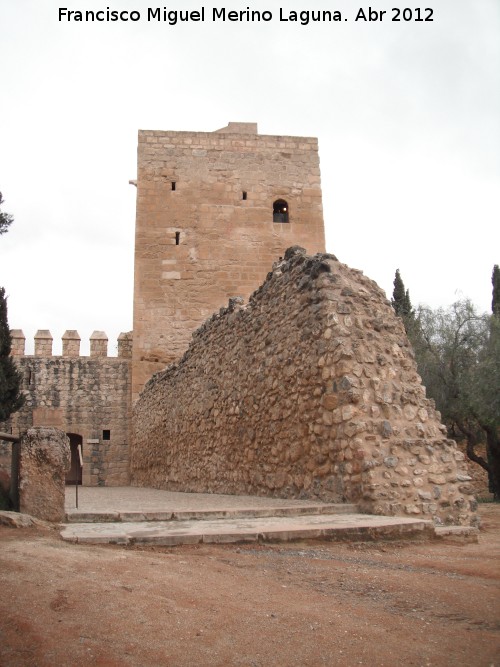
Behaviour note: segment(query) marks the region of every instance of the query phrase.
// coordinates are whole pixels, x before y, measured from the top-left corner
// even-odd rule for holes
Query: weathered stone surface
[[[129,484],[128,468],[131,373],[131,333],[121,334],[118,343],[118,357],[105,357],[106,334],[95,331],[90,342],[94,347],[91,356],[79,356],[80,335],[72,329],[63,335],[63,356],[41,356],[49,352],[44,348],[36,356],[17,354],[14,359],[22,377],[22,389],[25,395],[25,405],[8,420],[0,429],[8,432],[21,433],[34,426],[55,427],[81,438],[83,461],[82,482],[86,485],[99,485],[120,486]],[[10,478],[11,456],[11,445],[0,442],[0,477],[3,470]]]
[[[43,520],[56,522],[64,520],[65,482],[65,476],[70,464],[70,452],[69,439],[64,432],[54,428],[33,428],[28,430],[21,440],[20,480],[19,489],[20,511]]]
[[[133,484],[171,490],[262,495],[356,502],[365,511],[378,514],[426,514],[439,524],[467,524],[475,521],[473,496],[463,493],[463,465],[454,442],[443,437],[438,414],[425,395],[401,321],[395,315],[383,292],[360,272],[343,265],[331,255],[307,256],[303,249],[293,248],[277,264],[245,307],[221,309],[194,333],[191,345],[179,361],[151,378],[135,407],[131,468]],[[458,502],[428,502],[433,498],[458,498]],[[349,309],[350,327],[341,321]],[[353,337],[353,324],[359,329]]]
[[[137,395],[151,375],[182,355],[189,343],[193,331],[232,297],[239,296],[247,298],[265,278],[273,261],[294,244],[299,244],[314,253],[325,249],[318,143],[316,138],[259,135],[255,124],[231,123],[224,131],[208,132],[139,131],[138,142],[134,309],[133,372],[133,398]],[[327,260],[316,261],[300,287],[307,299],[308,283],[330,269]],[[278,199],[287,203],[287,220],[273,215],[273,205]]]
[[[26,528],[34,526],[41,526],[48,525],[30,515],[22,513],[10,511],[0,511],[0,525],[16,528]]]

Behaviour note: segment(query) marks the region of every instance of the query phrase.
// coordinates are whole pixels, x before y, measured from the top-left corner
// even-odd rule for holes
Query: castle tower
[[[317,140],[312,138],[258,135],[255,123],[231,123],[226,127],[214,132],[139,131],[136,223],[132,391],[135,398],[153,372],[164,367],[184,352],[195,329],[232,297],[241,296],[246,299],[261,283],[274,263],[290,245],[302,245],[311,254],[325,251],[322,199]]]

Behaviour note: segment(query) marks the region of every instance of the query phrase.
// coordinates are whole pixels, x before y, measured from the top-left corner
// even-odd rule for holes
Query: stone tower
[[[317,138],[258,135],[255,123],[230,123],[227,127],[214,132],[139,131],[135,257],[134,320],[132,390],[134,399],[152,374],[180,356],[187,347],[193,331],[233,296],[248,297],[264,279],[272,264],[290,245],[302,245],[311,254],[325,251],[322,199]]]

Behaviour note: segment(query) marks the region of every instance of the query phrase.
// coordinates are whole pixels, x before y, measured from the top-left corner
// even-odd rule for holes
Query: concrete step
[[[385,517],[353,513],[349,514],[325,514],[290,516],[271,516],[227,518],[216,518],[200,520],[150,521],[83,523],[64,524],[61,533],[63,540],[78,543],[101,544],[105,543],[129,545],[142,544],[172,546],[184,544],[288,541],[306,539],[320,539],[349,541],[354,540],[431,539],[435,536],[433,522],[401,517]]]
[[[66,512],[66,522],[71,523],[80,523],[153,522],[203,520],[251,518],[270,517],[280,517],[327,514],[351,514],[357,512],[356,505],[344,503],[340,504],[322,503],[315,504],[310,502],[301,504],[296,501],[292,504],[279,506],[273,504],[257,507],[253,506],[233,508],[229,507],[222,508],[218,507],[198,509],[171,509],[127,510],[89,511],[73,509]]]

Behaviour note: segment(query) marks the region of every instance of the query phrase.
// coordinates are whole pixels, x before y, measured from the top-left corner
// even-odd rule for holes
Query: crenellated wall
[[[53,339],[51,332],[48,330],[38,330],[34,337],[34,356],[43,357],[52,357]],[[62,337],[62,357],[80,357],[80,347],[81,339],[77,330],[67,330]],[[90,357],[107,357],[108,351],[108,338],[105,332],[101,331],[94,331],[90,338]],[[118,358],[131,359],[132,355],[132,347],[133,337],[132,332],[120,333],[117,341],[118,353]],[[11,356],[16,357],[25,357],[25,345],[26,339],[22,330],[14,328],[11,332],[12,343],[11,348]]]
[[[449,439],[432,402],[426,398],[405,331],[382,290],[368,278],[326,254],[307,256],[302,248],[290,248],[260,288],[252,294],[246,306],[237,298],[193,333],[192,344],[180,360],[152,377],[134,407],[131,452],[131,483],[178,491],[252,494],[355,502],[365,511],[377,514],[431,516],[438,523],[464,524],[475,523],[475,502],[463,455]]]
[[[76,446],[81,443],[83,452],[83,485],[125,485],[129,482],[128,459],[130,414],[132,333],[121,333],[118,339],[118,357],[107,357],[108,338],[103,331],[95,331],[90,338],[90,356],[80,356],[80,337],[77,331],[68,329],[62,337],[62,356],[52,356],[53,338],[49,330],[39,330],[35,336],[35,355],[25,355],[25,336],[21,330],[12,330],[12,353],[22,377],[22,389],[26,398],[24,407],[7,422],[0,424],[0,430],[21,435],[33,426],[55,427],[70,435],[73,458],[72,474],[75,475]],[[10,445],[0,445],[0,469],[10,473]]]

